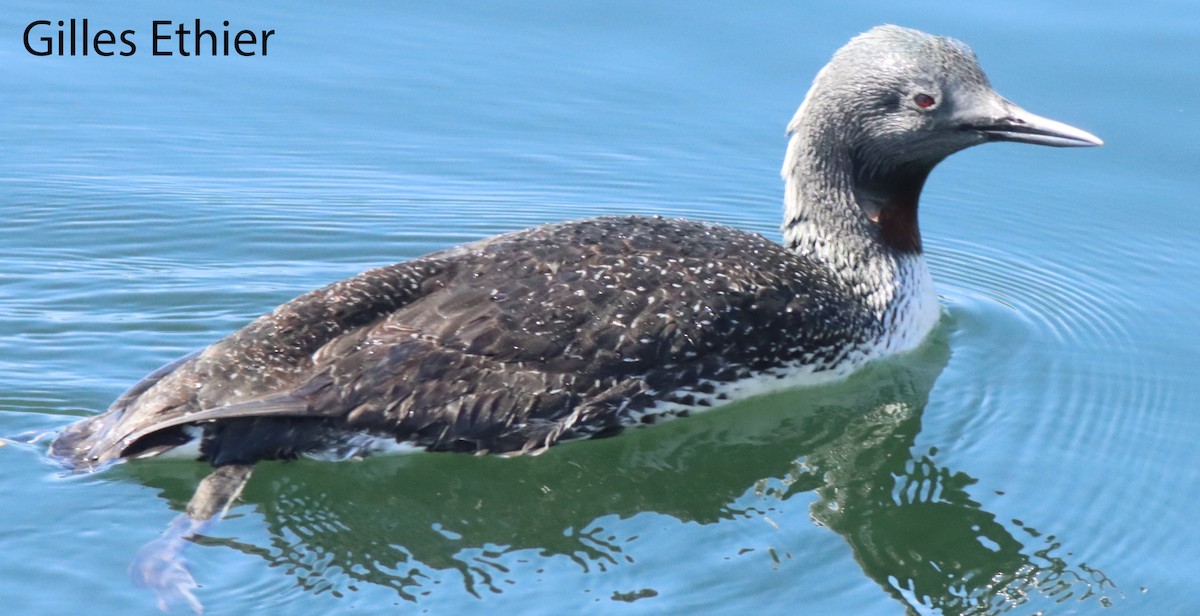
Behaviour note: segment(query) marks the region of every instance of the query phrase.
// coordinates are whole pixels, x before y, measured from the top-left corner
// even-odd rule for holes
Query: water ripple
[[[963,454],[980,464],[995,464],[994,468],[1026,467],[1047,494],[1071,493],[1075,479],[1070,467],[1106,466],[1116,478],[1137,465],[1130,448],[1119,442],[1153,429],[1157,417],[1171,407],[1171,383],[1155,372],[1131,325],[1151,318],[1134,293],[1093,264],[1117,257],[1100,257],[1080,251],[1053,262],[1014,251],[946,241],[932,249],[931,260],[954,326],[952,346],[955,358],[942,380],[943,388],[931,416],[943,408],[951,438],[963,444]],[[1096,519],[1082,525],[1088,528],[1110,528],[1101,518],[1119,510],[1133,516],[1135,510],[1119,507],[1121,491],[1097,497],[1096,505],[1078,513]],[[1085,539],[1099,545],[1116,543],[1114,538],[1097,535]],[[1126,452],[1122,458],[1098,459],[1098,452]],[[1064,502],[1046,502],[1047,512],[1063,508]],[[954,371],[955,364],[970,368],[970,374]],[[1113,499],[1112,508],[1100,505],[1106,499]]]
[[[1122,318],[1138,306],[1122,288],[1075,266],[1029,255],[1017,254],[965,242],[941,241],[930,257],[941,287],[951,292],[951,299],[958,295],[992,302],[1007,307],[1041,334],[1049,334],[1057,340],[1074,346],[1096,345],[1110,351],[1128,351],[1133,345]]]

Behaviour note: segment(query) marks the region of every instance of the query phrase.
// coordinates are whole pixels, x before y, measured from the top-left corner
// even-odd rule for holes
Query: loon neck
[[[784,229],[785,246],[823,264],[854,293],[870,318],[879,325],[893,320],[897,312],[911,312],[916,305],[922,313],[913,335],[926,331],[936,319],[936,296],[923,255],[917,215],[920,192],[934,164],[883,168],[857,161],[844,139],[820,137],[833,134],[800,124],[794,124],[782,175],[786,181]],[[798,117],[804,114],[803,105]]]
[[[804,253],[813,253],[827,261],[851,260],[875,255],[895,257],[922,255],[922,245],[918,221],[919,197],[933,165],[915,165],[882,170],[861,163],[844,148],[823,147],[820,140],[805,139],[805,134],[796,133],[791,136],[783,174],[786,183],[785,198],[784,236],[788,247]]]

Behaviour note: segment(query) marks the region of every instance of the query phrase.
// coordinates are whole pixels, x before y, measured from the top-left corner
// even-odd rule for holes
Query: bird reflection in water
[[[919,353],[872,368],[839,385],[770,396],[650,430],[635,430],[620,438],[572,444],[535,459],[425,454],[338,464],[303,462],[262,465],[235,512],[254,509],[266,523],[269,540],[261,541],[202,535],[196,542],[254,554],[293,576],[298,586],[314,593],[348,594],[367,585],[392,588],[397,596],[418,605],[439,593],[469,592],[482,597],[537,583],[553,560],[570,559],[587,574],[603,575],[657,551],[653,535],[623,536],[623,521],[647,512],[706,527],[757,516],[782,530],[771,534],[772,549],[746,548],[740,552],[761,556],[765,575],[785,560],[805,561],[805,536],[787,537],[789,528],[816,523],[842,536],[865,574],[911,613],[999,613],[1017,606],[1086,600],[1104,606],[1121,597],[1112,580],[1083,562],[1071,563],[1056,539],[1016,520],[1004,523],[971,496],[972,476],[938,464],[935,451],[915,445],[929,392],[950,355],[944,336],[938,333]],[[162,491],[176,508],[184,508],[196,479],[197,465],[150,462],[120,468]],[[612,600],[651,600],[660,593],[650,587],[612,595]],[[804,520],[795,504],[794,498],[811,500]],[[464,584],[458,589],[440,582],[454,576]]]

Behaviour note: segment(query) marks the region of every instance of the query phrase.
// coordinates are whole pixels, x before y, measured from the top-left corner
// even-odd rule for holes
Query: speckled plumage
[[[509,452],[541,448],[562,438],[610,432],[655,408],[707,404],[717,385],[800,361],[818,371],[837,367],[880,326],[858,307],[863,301],[833,278],[813,274],[814,263],[762,237],[730,228],[677,219],[603,218],[538,227],[374,270],[299,297],[161,375],[154,375],[112,406],[120,417],[76,424],[54,445],[57,454],[94,464],[184,439],[179,425],[210,421],[205,456],[216,463],[295,455],[309,446],[325,447],[336,433],[384,435],[434,450]],[[290,423],[293,443],[253,432],[282,433]],[[237,431],[236,447],[222,442]]]

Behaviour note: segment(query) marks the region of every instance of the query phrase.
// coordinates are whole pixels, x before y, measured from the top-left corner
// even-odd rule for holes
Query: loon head
[[[791,137],[782,175],[789,183],[789,223],[804,216],[805,201],[827,200],[831,194],[858,203],[868,219],[882,226],[883,241],[900,250],[921,250],[916,225],[916,203],[928,173],[944,158],[965,148],[992,141],[1009,141],[1062,147],[1102,145],[1102,141],[1090,133],[1028,112],[997,94],[970,48],[959,41],[889,25],[876,27],[848,42],[818,74],[809,92],[787,129]]]

